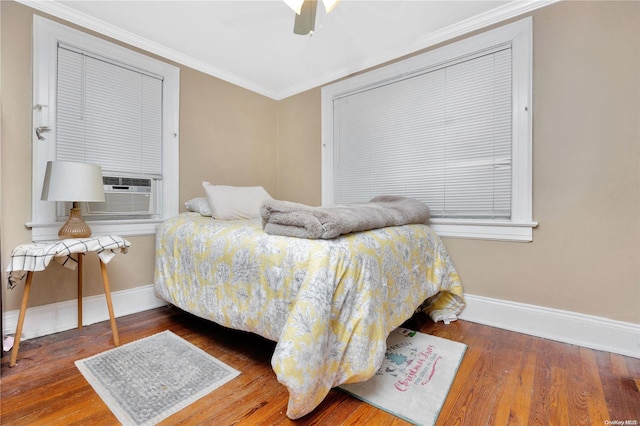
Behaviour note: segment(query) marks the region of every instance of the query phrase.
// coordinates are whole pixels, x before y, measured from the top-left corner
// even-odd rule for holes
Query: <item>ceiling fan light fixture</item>
[[[303,4],[305,0],[282,0],[294,11],[295,11],[297,15],[300,15],[302,8]]]
[[[296,12],[294,24],[294,34],[309,36],[313,34],[315,26],[316,12],[318,6],[319,0],[283,0],[286,4]],[[340,0],[321,0],[324,6],[327,14],[333,10]]]
[[[301,35],[310,36],[313,34],[315,27],[316,14],[317,6],[317,0],[305,0],[303,3],[300,14],[295,16],[294,25],[294,34]]]
[[[341,0],[322,0],[322,2],[325,8],[327,14],[331,12],[337,5],[340,1]]]

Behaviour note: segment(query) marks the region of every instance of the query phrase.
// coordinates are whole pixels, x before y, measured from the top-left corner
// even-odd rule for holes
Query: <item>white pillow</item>
[[[185,206],[187,210],[200,213],[203,216],[212,216],[212,212],[206,197],[195,197],[185,202]]]
[[[206,181],[202,183],[206,193],[208,202],[212,212],[212,216],[217,219],[229,220],[238,219],[244,219],[260,217],[260,206],[264,200],[272,198],[262,186],[248,187],[242,187],[219,185],[213,185]]]

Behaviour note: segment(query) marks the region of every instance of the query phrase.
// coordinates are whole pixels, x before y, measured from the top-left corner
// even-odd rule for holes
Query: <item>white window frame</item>
[[[145,55],[38,16],[34,14],[33,27],[33,113],[32,200],[32,221],[25,225],[32,228],[32,241],[54,240],[58,238],[57,233],[63,222],[56,221],[56,203],[40,200],[46,165],[47,161],[55,160],[56,152],[56,134],[55,129],[57,81],[57,55],[59,42],[74,46],[80,49],[98,53],[102,56],[152,73],[163,77],[163,124],[162,135],[163,139],[162,166],[161,216],[157,219],[87,220],[93,235],[154,235],[157,224],[178,213],[179,207],[179,89],[180,71],[178,67],[162,62]],[[35,128],[52,128],[52,131],[43,133],[45,140],[38,139]]]
[[[538,224],[532,220],[532,93],[532,17],[521,20],[451,44],[327,86],[322,88],[322,205],[333,205],[333,177],[334,145],[333,100],[346,94],[358,91],[404,75],[427,69],[507,43],[512,45],[512,169],[511,220],[433,218],[429,223],[440,236],[475,239],[521,241],[532,241],[532,229]]]

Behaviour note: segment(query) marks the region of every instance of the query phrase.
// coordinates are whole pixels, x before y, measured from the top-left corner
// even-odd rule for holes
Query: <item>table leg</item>
[[[115,346],[119,346],[119,338],[115,318],[112,303],[106,266],[106,265],[100,258],[100,263],[105,293],[107,304],[114,341]]]
[[[32,282],[33,272],[29,271],[27,275],[19,316],[16,332],[14,339],[14,343],[12,351],[10,360],[9,367],[15,366],[17,358],[23,325],[29,297],[30,289]]]
[[[83,253],[78,253],[77,285],[78,298],[77,305],[77,311],[78,329],[82,329],[83,323],[83,302],[82,298],[83,288]]]

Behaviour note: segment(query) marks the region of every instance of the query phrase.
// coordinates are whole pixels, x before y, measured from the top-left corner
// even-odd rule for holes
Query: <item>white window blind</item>
[[[512,82],[511,45],[503,45],[492,50],[398,78],[338,96],[333,101],[333,196],[336,203],[365,201],[379,194],[392,194],[414,197],[426,203],[435,218],[478,218],[509,219],[511,215]]]
[[[58,48],[58,62],[57,133],[56,156],[58,160],[78,161],[100,164],[105,172],[162,176],[162,79],[140,71],[61,44]]]
[[[68,209],[63,208],[63,204],[40,200],[47,162],[58,159],[96,163],[102,165],[105,176],[141,177],[152,180],[152,202],[158,217],[125,216],[109,219],[108,215],[87,217],[94,235],[153,235],[158,222],[179,213],[179,106],[180,72],[179,68],[124,47],[46,19],[37,15],[33,15],[33,126],[49,128],[42,139],[33,131],[32,178],[32,220],[26,225],[32,229],[32,241],[47,241],[55,238]]]

